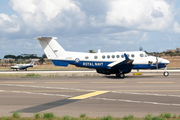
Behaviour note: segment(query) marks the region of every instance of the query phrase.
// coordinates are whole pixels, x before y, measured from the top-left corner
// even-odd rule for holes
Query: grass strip
[[[80,114],[79,117],[72,117],[68,115],[67,115],[60,117],[55,116],[55,114],[51,112],[52,113],[35,113],[33,117],[22,117],[20,112],[16,111],[17,112],[14,112],[12,116],[8,117],[0,117],[0,120],[36,120],[34,119],[41,120],[180,120],[180,116],[179,114],[178,118],[176,114],[173,115],[173,117],[171,113],[163,113],[157,116],[155,116],[151,114],[149,114],[142,118],[138,118],[134,117],[134,115],[125,116],[121,118],[116,118],[110,115],[109,115],[102,117],[89,117],[85,114]]]

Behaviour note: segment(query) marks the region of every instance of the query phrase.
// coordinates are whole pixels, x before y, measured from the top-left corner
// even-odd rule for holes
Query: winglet
[[[130,60],[126,53],[124,53],[125,58],[126,60]]]

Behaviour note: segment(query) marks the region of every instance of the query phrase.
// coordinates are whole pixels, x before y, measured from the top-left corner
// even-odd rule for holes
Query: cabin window
[[[140,54],[140,57],[144,57],[144,54]]]
[[[103,55],[102,58],[105,59],[105,55]]]
[[[112,58],[115,58],[115,55],[112,55]]]
[[[86,55],[85,59],[89,59],[88,55],[87,57]]]
[[[96,59],[99,57],[95,56],[93,57]]]
[[[131,57],[134,58],[136,56],[133,54],[131,54]]]
[[[121,56],[117,55],[116,54],[116,58],[119,58]]]
[[[124,55],[121,55],[121,58],[124,58]]]
[[[108,60],[110,57],[110,55],[107,55]]]
[[[126,55],[129,57],[129,54]]]

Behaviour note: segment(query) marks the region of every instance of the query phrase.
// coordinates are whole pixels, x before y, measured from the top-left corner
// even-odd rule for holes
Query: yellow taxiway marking
[[[127,83],[125,82],[89,82],[92,83]]]
[[[37,83],[35,82],[0,82],[1,83],[29,83],[27,84],[32,83]]]
[[[84,99],[95,96],[109,92],[110,91],[96,91],[91,93],[90,93],[78,96],[70,98],[68,99]]]
[[[138,83],[175,83],[173,82],[135,82]]]
[[[43,82],[46,83],[81,83],[79,82]]]

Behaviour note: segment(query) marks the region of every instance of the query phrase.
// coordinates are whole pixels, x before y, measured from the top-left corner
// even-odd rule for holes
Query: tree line
[[[4,59],[15,59],[16,62],[18,59],[23,59],[21,60],[26,59],[40,59],[40,61],[44,61],[44,58],[47,58],[46,54],[43,54],[42,57],[38,57],[37,54],[23,54],[19,55],[15,56],[17,55],[6,55],[5,54]],[[157,56],[156,55],[160,57],[163,56],[180,56],[180,52],[179,51],[171,52],[173,51],[168,51],[164,52],[166,51],[160,52],[150,52],[144,51],[148,54],[153,56]],[[97,53],[93,50],[89,50],[89,53]],[[138,49],[141,51],[143,51],[143,48],[141,47]]]
[[[25,58],[26,59],[30,59],[28,60],[33,59],[39,59],[38,62],[40,62],[41,65],[45,60],[43,59],[48,57],[44,54],[43,53],[42,57],[39,57],[35,54],[23,54],[19,55],[15,56],[17,55],[13,55],[9,54],[11,55],[6,55],[5,54],[4,59],[13,59],[17,62],[19,59],[21,63],[24,63]],[[13,61],[11,60],[7,61],[10,63],[13,63]]]
[[[6,55],[5,54],[4,59],[15,59],[15,61],[19,59],[34,59],[47,58],[45,54],[42,55],[42,57],[39,57],[35,54],[22,54],[17,56],[15,55]]]
[[[162,57],[163,56],[172,56],[170,57],[175,56],[180,56],[180,52],[178,51],[174,52],[170,51],[166,51],[165,53],[165,51],[161,52],[150,52],[144,51],[148,54],[154,56]]]

